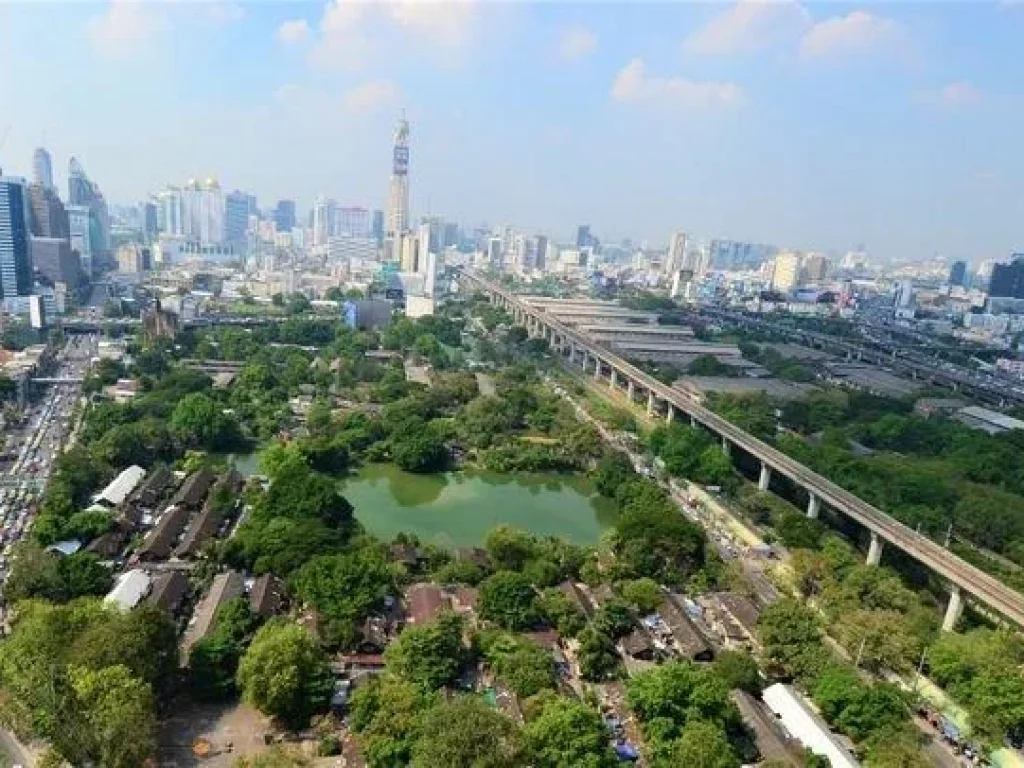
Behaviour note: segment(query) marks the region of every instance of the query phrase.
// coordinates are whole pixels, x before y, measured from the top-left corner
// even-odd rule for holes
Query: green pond
[[[473,470],[421,475],[404,472],[392,464],[370,464],[360,468],[342,482],[342,493],[354,507],[356,516],[370,532],[387,540],[404,531],[415,534],[424,542],[446,547],[481,545],[488,531],[505,523],[541,536],[554,535],[579,544],[595,543],[602,532],[616,522],[614,502],[598,495],[592,482],[584,477],[551,473],[526,473],[506,474]],[[258,470],[256,456],[234,456],[233,460],[241,473],[250,474]]]

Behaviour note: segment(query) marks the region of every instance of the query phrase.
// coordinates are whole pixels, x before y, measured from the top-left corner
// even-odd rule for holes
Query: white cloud
[[[816,23],[803,37],[800,48],[801,55],[807,58],[814,58],[869,53],[892,47],[903,38],[902,29],[898,23],[889,18],[875,15],[866,11],[854,11],[844,16],[838,16]]]
[[[383,5],[392,22],[407,30],[423,36],[427,39],[446,46],[458,46],[465,42],[473,27],[477,11],[477,3],[473,0],[445,0],[441,3],[436,0],[399,0],[395,2],[389,2]]]
[[[241,4],[234,2],[210,2],[203,5],[207,19],[215,24],[222,25],[226,25],[240,21],[246,16],[246,10]]]
[[[735,4],[686,38],[684,48],[687,52],[697,54],[723,54],[756,51],[788,37],[794,38],[811,25],[810,13],[798,0],[738,0]]]
[[[598,39],[595,33],[585,27],[577,25],[568,28],[564,31],[559,44],[559,53],[562,58],[568,61],[577,61],[590,55],[597,47]]]
[[[612,96],[614,100],[625,103],[646,103],[675,104],[693,108],[733,107],[742,104],[745,97],[740,85],[728,82],[695,81],[680,77],[658,77],[649,75],[644,61],[636,57],[618,73],[612,87]]]
[[[95,49],[103,55],[113,57],[127,57],[138,51],[147,42],[164,29],[166,20],[154,10],[155,6],[138,0],[111,0],[104,13],[89,20],[87,27],[89,37]]]
[[[296,19],[294,20],[287,20],[281,23],[276,32],[277,39],[281,42],[287,44],[295,44],[301,42],[306,39],[310,31],[309,23],[304,19]]]
[[[479,7],[477,0],[396,0],[392,2],[369,2],[357,0],[331,0],[326,5],[319,27],[319,38],[310,56],[312,64],[326,68],[339,67],[350,68],[364,65],[370,56],[377,53],[388,55],[388,45],[383,39],[388,32],[397,31],[417,41],[416,47],[449,54],[462,48],[473,39]]]
[[[939,107],[951,109],[963,108],[973,106],[979,103],[982,97],[981,92],[967,81],[956,81],[948,84],[936,91],[923,93],[923,98],[925,102]]]
[[[386,107],[394,107],[400,99],[400,88],[391,80],[374,80],[362,84],[351,89],[344,94],[343,101],[345,107],[349,112],[368,113],[376,112]]]

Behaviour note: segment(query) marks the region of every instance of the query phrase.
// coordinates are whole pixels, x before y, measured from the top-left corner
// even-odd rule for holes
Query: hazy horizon
[[[432,213],[470,225],[482,221],[567,236],[582,222],[606,242],[628,236],[663,246],[672,231],[841,252],[861,244],[886,261],[942,256],[976,263],[1021,249],[1015,225],[1024,212],[1019,131],[1023,76],[1024,4],[920,4],[895,3],[525,4],[478,2],[311,3],[115,2],[0,4],[0,134],[11,125],[0,159],[4,173],[30,177],[34,147],[49,149],[63,194],[69,156],[76,155],[112,204],[132,204],[167,184],[215,175],[225,189],[252,191],[266,208],[279,198],[294,198],[304,210],[320,193],[347,205],[385,208],[393,126],[404,107],[411,123],[411,206],[414,216]]]

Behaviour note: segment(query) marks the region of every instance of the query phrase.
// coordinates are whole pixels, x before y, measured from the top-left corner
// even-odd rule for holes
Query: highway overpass
[[[1019,626],[1024,628],[1024,595],[964,561],[933,541],[898,522],[885,513],[690,399],[687,395],[663,384],[541,308],[526,304],[514,294],[469,270],[462,269],[464,279],[490,296],[491,301],[510,312],[517,323],[526,326],[532,335],[545,339],[559,353],[593,371],[597,379],[608,378],[612,387],[623,388],[631,399],[646,396],[649,413],[664,413],[669,422],[680,415],[686,415],[694,425],[701,425],[721,437],[723,450],[742,449],[760,462],[759,488],[768,491],[773,473],[778,473],[808,493],[808,516],[817,517],[823,504],[856,521],[871,534],[867,563],[877,566],[885,544],[897,547],[949,582],[951,594],[943,622],[943,629],[952,630],[961,613],[965,595]]]

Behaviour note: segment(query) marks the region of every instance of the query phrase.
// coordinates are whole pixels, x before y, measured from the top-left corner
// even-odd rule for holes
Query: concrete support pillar
[[[880,562],[884,541],[872,530],[866,564],[870,566],[877,566]]]
[[[691,415],[690,416],[689,418],[690,422],[690,426],[695,428],[699,426],[698,422],[695,416]]]
[[[653,392],[649,392],[648,395],[647,413],[649,416],[654,414],[655,410],[655,396]]]
[[[610,385],[611,389],[615,390],[618,386],[618,373],[614,366],[611,370],[610,379]]]
[[[766,463],[762,462],[761,465],[758,486],[760,491],[766,491],[769,489],[771,478],[771,468]]]
[[[726,437],[722,437],[721,442],[722,449],[723,453],[727,456],[731,456],[731,445]]]
[[[635,391],[635,385],[632,379],[627,380],[627,395],[630,403],[634,403]]]
[[[821,499],[812,492],[810,494],[806,513],[808,518],[813,519],[817,519],[819,515]]]
[[[602,364],[600,358],[595,356],[594,361],[595,361],[594,368],[594,376],[595,380],[600,380],[602,371]]]
[[[666,423],[670,425],[674,419],[675,410],[670,401],[667,404]]]
[[[569,347],[570,352],[569,355],[569,360],[571,364],[575,364],[576,358],[577,347],[575,342],[570,342]]]
[[[942,630],[946,632],[954,631],[957,623],[963,611],[963,604],[960,586],[953,584],[950,597],[944,617],[942,625]]]

